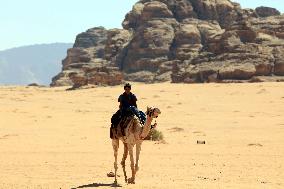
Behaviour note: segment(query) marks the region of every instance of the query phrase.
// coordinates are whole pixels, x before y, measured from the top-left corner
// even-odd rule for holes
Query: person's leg
[[[138,110],[135,106],[131,106],[130,109],[139,119],[141,124],[143,124],[144,125],[146,120],[146,116],[144,112]]]
[[[140,116],[140,120],[142,123],[144,125],[146,121],[146,114],[144,112],[140,111],[139,112]]]
[[[140,116],[139,111],[135,106],[130,106],[129,108],[134,115],[136,115],[140,120]]]

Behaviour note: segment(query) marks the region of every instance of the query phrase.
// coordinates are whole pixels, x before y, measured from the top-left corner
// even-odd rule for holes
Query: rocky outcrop
[[[284,44],[282,47],[278,47],[274,48],[273,54],[275,59],[274,66],[274,74],[280,76],[284,76]]]
[[[161,82],[166,81],[192,83],[197,82],[232,82],[249,81],[256,78],[273,76],[284,77],[284,64],[283,60],[284,46],[284,17],[274,8],[260,7],[255,10],[251,9],[242,9],[239,4],[226,0],[140,0],[126,16],[122,24],[123,29],[115,29],[107,30],[101,27],[93,28],[77,36],[74,47],[68,50],[67,56],[63,61],[63,71],[53,78],[52,86],[72,84],[80,85],[91,84],[115,85],[127,80],[145,82]]]
[[[90,29],[85,32],[78,35],[75,42],[74,47],[67,51],[67,56],[62,62],[63,66],[62,71],[56,76],[52,80],[51,86],[58,86],[73,85],[80,86],[89,84],[102,85],[117,85],[121,83],[123,79],[123,74],[120,70],[116,62],[120,62],[122,52],[124,48],[129,41],[131,35],[129,31],[125,30],[115,29],[111,30],[107,30],[102,27],[98,27]]]
[[[212,35],[206,35],[205,42],[202,44],[203,48],[192,60],[188,57],[183,61],[176,65],[172,75],[172,82],[210,82],[214,81],[223,82],[237,80],[247,81],[251,79],[255,76],[283,76],[283,49],[284,45],[283,36],[284,32],[283,28],[284,24],[284,16],[273,16],[266,18],[256,18],[252,17],[243,19],[222,30],[216,28]],[[189,62],[185,64],[186,60],[190,60]]]
[[[257,7],[255,10],[257,15],[261,17],[277,16],[281,14],[278,10],[274,8],[261,6],[262,7]]]

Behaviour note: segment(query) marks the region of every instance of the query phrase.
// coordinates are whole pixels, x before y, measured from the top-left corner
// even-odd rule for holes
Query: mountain
[[[27,46],[19,47],[6,50],[0,52],[0,85],[26,85],[32,83],[36,83],[44,85],[48,85],[50,82],[52,77],[61,70],[61,61],[64,57],[66,53],[67,49],[72,47],[72,43],[54,43],[52,44],[43,44]]]
[[[97,84],[116,85],[125,80],[147,82],[158,82],[169,81],[177,83],[226,82],[252,82],[272,80],[278,81],[283,80],[284,72],[284,15],[275,9],[268,7],[259,7],[255,9],[242,9],[240,5],[229,0],[140,0],[135,4],[122,23],[123,29],[113,29],[107,30],[102,27],[92,28],[78,35],[73,48],[68,50],[67,56],[63,61],[63,70],[53,78],[51,85],[56,86],[75,84],[77,86],[89,84]]]

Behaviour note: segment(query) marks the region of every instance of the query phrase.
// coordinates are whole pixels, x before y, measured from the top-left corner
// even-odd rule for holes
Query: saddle
[[[112,124],[110,128],[110,138],[113,139],[119,139],[117,138],[125,136],[125,130],[128,125],[130,122],[134,117],[133,115],[129,116],[126,116],[122,117],[122,118],[117,125]]]
[[[113,139],[115,138],[116,139],[119,137],[125,136],[125,129],[131,120],[132,118],[133,120],[134,116],[137,116],[140,122],[140,124],[144,125],[146,120],[146,118],[145,114],[141,111],[136,111],[134,107],[131,107],[123,111],[119,110],[113,115],[111,119],[110,138]]]

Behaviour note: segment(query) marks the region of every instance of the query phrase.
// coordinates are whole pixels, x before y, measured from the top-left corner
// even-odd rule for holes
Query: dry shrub
[[[158,141],[160,141],[164,139],[164,137],[161,131],[159,131],[156,129],[152,129],[149,133],[147,137],[146,136],[145,140]]]

